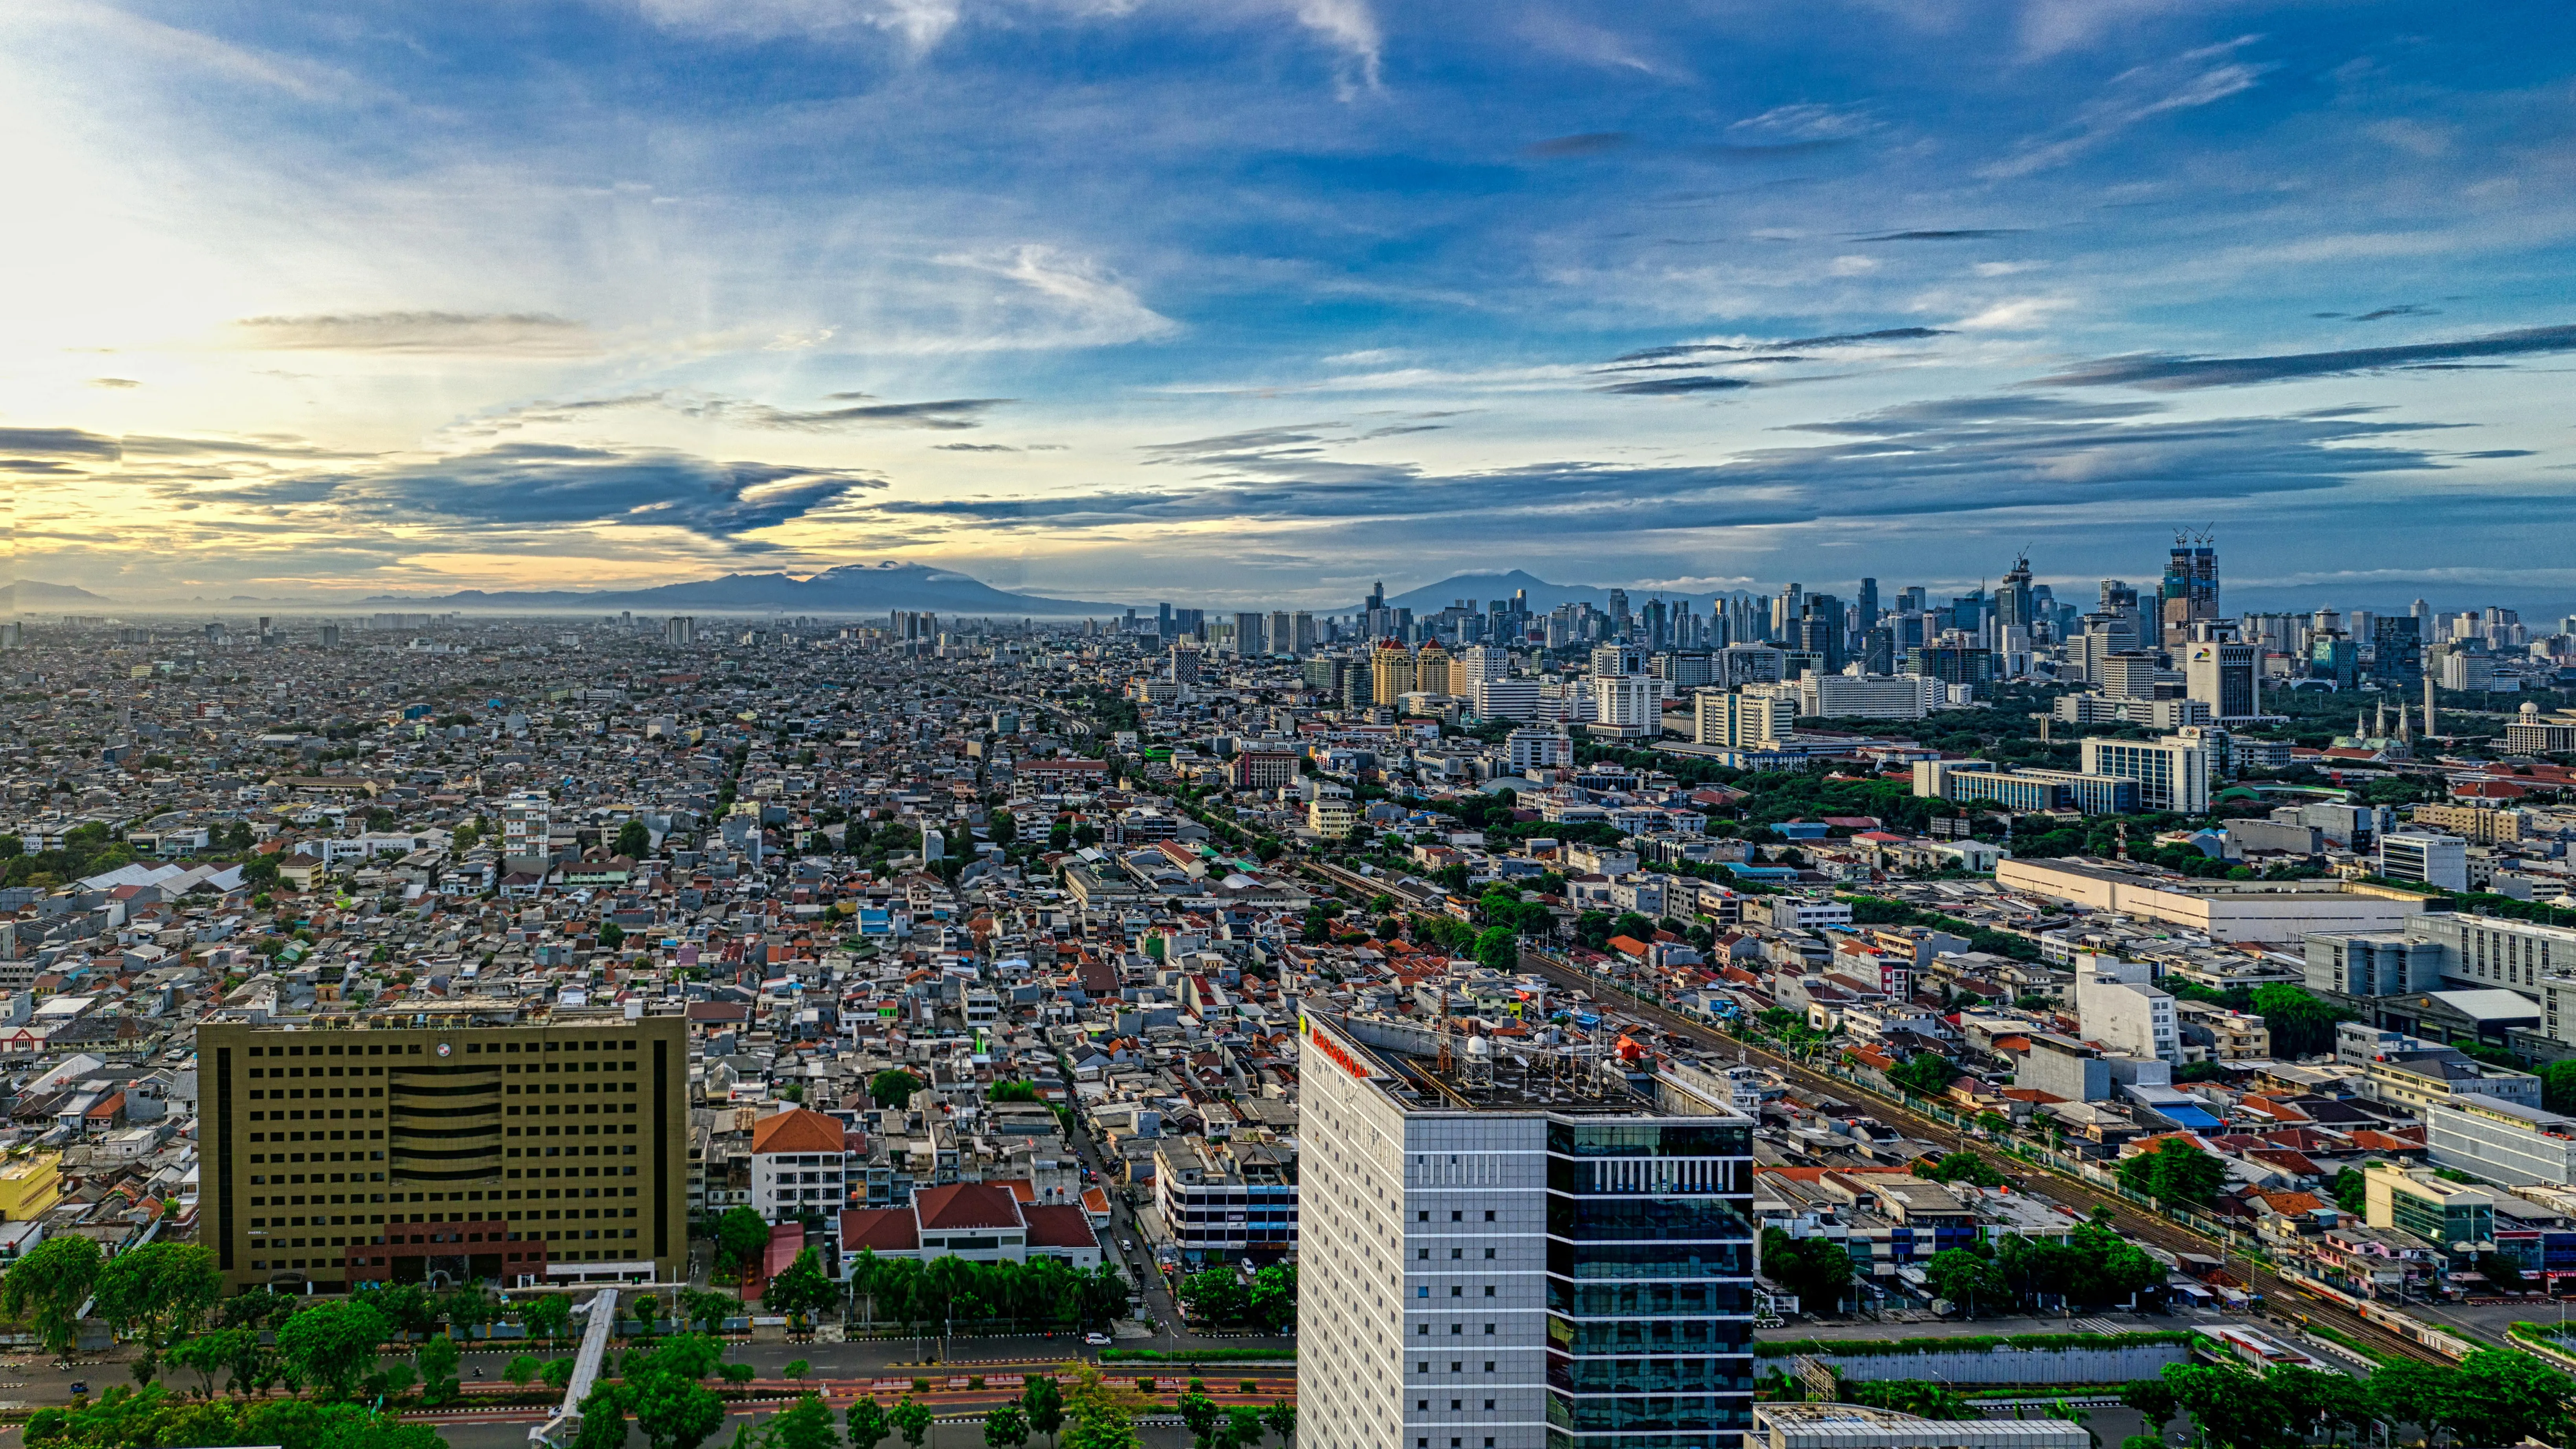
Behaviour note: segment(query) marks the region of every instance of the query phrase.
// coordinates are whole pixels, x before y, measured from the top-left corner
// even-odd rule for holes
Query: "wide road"
[[[2224,1257],[2230,1272],[2243,1276],[2276,1307],[2297,1299],[2303,1312],[2368,1346],[2372,1352],[2447,1366],[2455,1361],[2433,1349],[2384,1328],[2265,1269],[2232,1248],[2070,1175],[2015,1157],[1857,1085],[1810,1070],[1785,1055],[1710,1030],[1666,1008],[1642,1000],[1536,953],[1523,951],[1521,966],[1562,986],[1590,993],[1597,1005],[1643,1018],[1665,1031],[1719,1054],[1759,1058],[1791,1080],[1836,1097],[1868,1096],[1872,1113],[1924,1140],[1953,1144],[1985,1159],[2019,1183],[2035,1174],[2045,1178],[2046,1191],[2035,1194],[2088,1212],[2109,1209],[2117,1232],[2168,1250]]]

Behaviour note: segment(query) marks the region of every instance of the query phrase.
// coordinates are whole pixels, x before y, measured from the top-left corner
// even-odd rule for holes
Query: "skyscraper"
[[[2033,616],[2032,574],[2027,556],[2018,556],[2012,568],[2004,577],[1996,595],[1996,617],[1999,628],[2023,630],[2026,637],[2032,632]]]
[[[2203,535],[2198,540],[2179,534],[2170,552],[2160,597],[2161,642],[2168,651],[2178,652],[2193,638],[2193,625],[2220,618],[2218,570],[2214,549]]]
[[[2184,668],[2188,698],[2208,705],[2215,719],[2222,724],[2248,720],[2259,714],[2257,650],[2253,645],[2215,636],[2219,632],[2213,629],[2184,646]]]
[[[2422,620],[2416,616],[2377,615],[2372,621],[2373,656],[2370,675],[2381,683],[2402,686],[2410,685],[2423,670]]]
[[[1751,1414],[1751,1121],[1731,1107],[1723,1077],[1629,1051],[1605,1060],[1475,1037],[1443,1039],[1421,1026],[1309,1013],[1301,1019],[1306,1161],[1299,1206],[1308,1277],[1300,1349],[1310,1373],[1301,1403],[1301,1442],[1315,1449],[1561,1449],[1652,1444],[1658,1449],[1736,1449]]]

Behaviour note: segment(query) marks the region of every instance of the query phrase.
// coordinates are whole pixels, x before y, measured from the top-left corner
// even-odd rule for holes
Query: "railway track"
[[[2386,1328],[2267,1269],[2238,1259],[2229,1245],[2136,1206],[2081,1179],[1964,1138],[1954,1129],[1887,1098],[1870,1094],[1872,1112],[1929,1141],[1952,1141],[2020,1181],[2035,1176],[2045,1178],[2047,1189],[2037,1195],[2091,1212],[2108,1209],[2114,1229],[2125,1237],[2176,1252],[2206,1253],[2214,1247],[2274,1305],[2284,1305],[2295,1299],[2309,1318],[2326,1324],[2376,1352],[2446,1366],[2456,1362],[2451,1357]],[[1670,1010],[1619,992],[1616,1008],[1655,1023],[1660,1029],[1711,1050],[1760,1056],[1790,1079],[1828,1093],[1847,1096],[1866,1092],[1863,1087],[1810,1070],[1787,1056],[1741,1040],[1721,1036]],[[1523,952],[1522,966],[1561,985],[1591,993],[1597,1005],[1612,988],[1539,955]]]

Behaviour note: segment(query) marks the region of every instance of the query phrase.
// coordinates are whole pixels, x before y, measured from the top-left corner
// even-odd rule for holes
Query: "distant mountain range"
[[[24,608],[68,604],[109,604],[109,599],[76,586],[24,579],[0,585],[0,613],[13,608]]]
[[[1567,603],[1589,603],[1606,609],[1610,586],[1554,584],[1516,569],[1505,573],[1462,574],[1388,598],[1388,606],[1413,609],[1417,615],[1436,612],[1460,600],[1475,600],[1489,611],[1494,600],[1511,598],[1517,590],[1527,590],[1530,610],[1543,613]],[[1689,599],[1703,608],[1710,600],[1727,595],[1655,590],[1625,585],[1632,609],[1640,609],[1649,598],[1661,597],[1668,601]]]
[[[966,615],[1071,617],[1118,613],[1128,605],[1052,598],[1002,591],[964,574],[915,564],[887,562],[873,565],[845,565],[802,579],[783,573],[745,574],[639,589],[604,591],[464,591],[431,597],[383,595],[362,600],[365,604],[495,611],[631,610],[636,611],[858,614],[907,609]]]

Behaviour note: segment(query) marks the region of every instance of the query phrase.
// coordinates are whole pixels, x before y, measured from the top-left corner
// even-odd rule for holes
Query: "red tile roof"
[[[838,1120],[822,1113],[799,1108],[791,1108],[759,1120],[754,1127],[753,1150],[754,1154],[793,1153],[839,1153],[845,1150],[844,1129]]]
[[[916,1189],[912,1208],[922,1230],[1023,1227],[1024,1222],[1016,1199],[1008,1188],[985,1183],[959,1183]]]
[[[846,1210],[841,1215],[841,1245],[844,1252],[872,1250],[880,1253],[918,1250],[919,1241],[915,1219],[907,1207]]]
[[[1062,1205],[1026,1206],[1023,1211],[1028,1227],[1027,1245],[1032,1248],[1097,1249],[1099,1242],[1081,1208]]]

